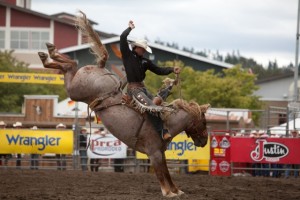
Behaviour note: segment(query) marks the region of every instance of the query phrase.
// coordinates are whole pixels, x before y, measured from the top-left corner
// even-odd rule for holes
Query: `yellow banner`
[[[202,159],[189,159],[188,162],[189,166],[188,167],[188,172],[206,171],[210,170],[209,169],[209,160],[205,159],[201,160]]]
[[[167,159],[185,160],[194,159],[200,159],[209,160],[210,156],[210,145],[209,138],[207,144],[204,148],[198,147],[196,147],[193,143],[192,139],[187,137],[186,134],[178,134],[172,141],[169,145],[168,148],[165,153]],[[139,152],[138,151],[136,155],[137,159],[149,159],[146,155]]]
[[[53,74],[45,74],[27,73],[23,73],[5,72],[0,72],[0,82],[13,83],[25,83],[44,84],[64,84],[64,77],[63,75]]]
[[[19,129],[17,130],[5,129],[0,131],[0,153],[6,153],[10,154],[17,153],[31,153],[40,154],[48,153],[71,154],[73,151],[73,131],[67,130],[31,130]]]

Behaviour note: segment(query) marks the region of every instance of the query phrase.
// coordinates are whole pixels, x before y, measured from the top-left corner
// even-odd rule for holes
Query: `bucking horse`
[[[45,68],[59,69],[64,75],[64,82],[67,93],[72,100],[86,103],[102,121],[105,127],[117,138],[126,144],[127,146],[148,156],[154,169],[160,185],[163,196],[170,197],[178,196],[184,193],[176,187],[172,180],[167,167],[165,153],[167,143],[162,139],[153,125],[147,114],[143,113],[131,104],[124,101],[124,91],[119,78],[105,67],[106,62],[108,58],[108,53],[105,47],[101,42],[99,36],[93,29],[83,12],[80,13],[76,20],[77,27],[88,40],[91,45],[91,49],[96,58],[97,65],[88,65],[78,68],[75,61],[60,53],[53,44],[47,43],[48,54],[43,52],[37,52]],[[181,99],[177,99],[165,106],[160,106],[159,113],[162,117],[165,126],[173,138],[179,133],[184,132],[193,140],[195,146],[200,147],[204,147],[207,143],[208,136],[206,124],[205,113],[210,104],[200,105],[193,101],[189,102]]]

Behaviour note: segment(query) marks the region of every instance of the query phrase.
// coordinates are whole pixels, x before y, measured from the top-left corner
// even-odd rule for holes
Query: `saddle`
[[[141,114],[148,113],[152,115],[159,116],[163,119],[164,118],[166,117],[162,117],[168,115],[176,110],[172,105],[169,105],[165,103],[165,101],[170,94],[173,86],[176,85],[176,80],[167,78],[162,82],[164,83],[162,87],[159,90],[157,94],[153,99],[153,100],[150,98],[145,94],[144,85],[143,83],[129,83],[127,89],[128,90],[130,90],[130,95],[128,94],[123,95],[122,100],[126,105],[132,108]]]
[[[156,115],[162,114],[166,112],[172,112],[175,110],[169,106],[164,104],[160,105],[156,105],[152,103],[151,99],[150,99],[143,93],[141,92],[137,94],[132,96],[125,94],[122,96],[122,100],[124,104],[142,114],[143,114],[146,112]]]

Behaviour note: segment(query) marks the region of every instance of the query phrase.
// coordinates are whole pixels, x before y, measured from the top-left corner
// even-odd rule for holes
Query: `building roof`
[[[64,21],[68,23],[72,23],[71,24],[76,20],[77,16],[69,13],[63,12],[59,12],[61,13],[58,13],[51,15],[50,16]],[[98,25],[98,23],[89,19],[88,20],[91,25]]]
[[[73,16],[73,17],[75,16],[64,12],[52,15],[47,15],[39,12],[33,11],[33,10],[21,7],[8,3],[7,3],[0,1],[0,5],[5,6],[3,7],[8,7],[16,10],[30,14],[43,18],[50,19],[48,20],[53,20],[58,22],[70,25],[75,25],[69,22],[71,21],[62,18],[58,18],[59,16],[64,14],[69,16]],[[90,23],[98,25],[97,24],[97,23],[89,19]]]
[[[289,72],[287,73],[286,73],[274,76],[261,79],[257,80],[256,83],[256,84],[267,83],[265,82],[270,82],[286,78],[289,78],[295,75],[294,74],[293,72]]]
[[[212,64],[220,66],[225,68],[229,68],[234,67],[232,66],[234,65],[223,62],[206,58],[206,57],[201,56],[187,52],[162,45],[160,44],[149,42],[148,43],[148,44],[150,47],[158,49],[172,53],[190,58],[196,60]],[[68,53],[76,51],[85,49],[90,48],[90,44],[85,44],[81,45],[75,46],[61,49],[60,50],[61,53]],[[120,37],[118,36],[102,40],[102,44],[108,44],[118,42],[120,41]],[[127,39],[130,41],[131,41],[135,40],[132,38]]]

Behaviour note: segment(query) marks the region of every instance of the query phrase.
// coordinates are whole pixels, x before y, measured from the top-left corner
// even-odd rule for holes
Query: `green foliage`
[[[182,63],[176,62],[175,64],[182,67],[182,71],[180,75],[181,83],[180,85],[181,91],[179,91],[179,87],[175,86],[171,97],[169,97],[168,101],[178,98],[182,95],[182,98],[186,100],[194,100],[200,104],[210,103],[213,108],[234,108],[257,109],[261,109],[261,104],[258,96],[254,96],[253,94],[258,88],[255,84],[256,76],[245,71],[238,65],[230,69],[223,70],[223,73],[215,73],[214,70],[200,71],[196,71],[189,67],[185,67]],[[158,76],[150,72],[147,74],[146,83],[148,89],[154,94],[161,85],[162,80],[166,77]],[[174,66],[174,62],[159,63],[164,66]],[[174,78],[173,73],[169,78]]]
[[[22,105],[24,101],[24,95],[59,95],[60,100],[66,98],[67,96],[63,85],[54,85],[34,84],[30,84],[8,83],[0,83],[0,112],[7,112],[20,113]],[[3,52],[0,51],[0,72],[16,72],[33,73],[33,71],[29,69],[27,63],[17,61],[12,55],[12,51],[8,52],[7,51]]]

